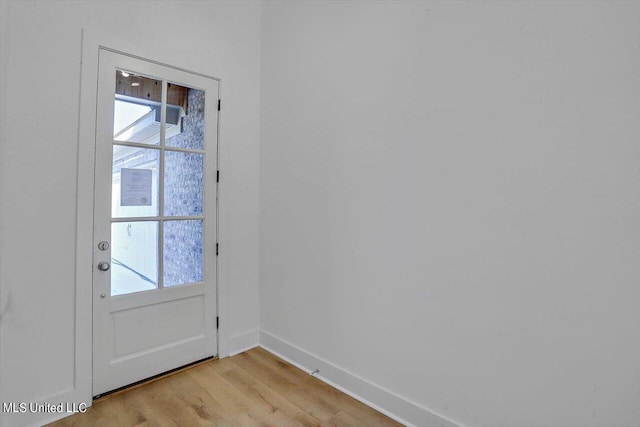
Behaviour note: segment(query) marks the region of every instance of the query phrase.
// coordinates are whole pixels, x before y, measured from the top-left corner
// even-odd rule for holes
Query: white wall
[[[640,268],[639,214],[640,2],[368,2],[268,1],[263,4],[260,224],[261,326],[266,336],[366,380],[421,406],[467,426],[636,426],[640,424]]]
[[[259,326],[258,285],[259,95],[261,2],[141,1],[14,1],[3,1],[0,8],[2,39],[1,88],[2,116],[0,155],[0,255],[2,269],[0,273],[0,392],[3,401],[18,402],[64,399],[74,387],[74,354],[76,191],[78,125],[80,86],[81,28],[130,39],[132,53],[222,78],[223,107],[221,126],[221,236],[220,278],[229,290],[229,317],[221,320],[230,338],[230,345],[246,343],[245,333],[255,337]],[[1,425],[20,425],[42,421],[40,417],[7,417]]]

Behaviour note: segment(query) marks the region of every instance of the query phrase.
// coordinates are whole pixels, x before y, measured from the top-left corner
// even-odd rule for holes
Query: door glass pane
[[[203,281],[203,228],[202,221],[198,220],[182,220],[178,221],[164,221],[163,271],[163,283],[165,287],[169,287],[183,284],[199,282]]]
[[[158,187],[159,149],[152,149],[114,145],[113,150],[112,191],[112,218],[128,217],[158,216]]]
[[[169,216],[198,216],[203,214],[203,177],[204,159],[202,154],[171,151],[165,151],[165,158],[164,181],[164,215]]]
[[[114,106],[114,125],[113,134],[114,140],[150,144],[159,144],[160,138],[162,82],[151,78],[140,76],[134,73],[121,70],[116,70],[116,88]]]
[[[117,295],[153,289],[157,288],[158,272],[158,222],[154,221],[146,222],[126,222],[112,223],[111,230],[111,295]]]
[[[169,83],[167,89],[167,109],[166,132],[166,146],[193,149],[204,149],[205,113],[205,92],[200,90]]]

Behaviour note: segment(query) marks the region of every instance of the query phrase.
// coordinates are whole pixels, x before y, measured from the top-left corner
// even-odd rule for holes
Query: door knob
[[[110,266],[108,262],[103,262],[105,261],[98,263],[98,269],[101,271],[108,271],[110,268]]]

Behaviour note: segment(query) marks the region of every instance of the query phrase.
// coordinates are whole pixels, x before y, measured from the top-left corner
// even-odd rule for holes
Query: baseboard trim
[[[259,342],[261,347],[305,371],[311,373],[316,369],[320,372],[314,375],[319,379],[397,421],[407,426],[436,427],[462,427],[462,425],[453,421],[422,406],[368,381],[346,370],[308,352],[262,329],[259,334]]]
[[[230,337],[228,341],[229,356],[232,356],[241,353],[257,346],[259,342],[259,330],[253,330],[241,334]]]

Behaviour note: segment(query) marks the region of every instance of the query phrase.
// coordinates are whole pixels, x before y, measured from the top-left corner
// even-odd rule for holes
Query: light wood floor
[[[398,423],[282,360],[261,348],[256,348],[229,358],[207,362],[141,386],[100,399],[85,413],[78,413],[49,425],[58,427],[83,426],[109,427],[118,426],[178,426],[182,427],[209,426],[355,426],[367,427],[380,426],[401,426]]]

